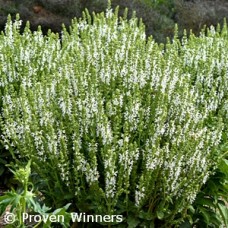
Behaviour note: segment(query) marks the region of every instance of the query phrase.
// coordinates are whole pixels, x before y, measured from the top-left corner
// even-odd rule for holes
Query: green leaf
[[[32,206],[33,211],[38,213],[41,214],[42,214],[46,211],[43,211],[39,203],[38,202],[34,202],[36,201],[32,198],[31,198],[26,201],[27,203],[28,208],[31,208]]]
[[[55,210],[55,211],[51,213],[45,214],[45,216],[48,216],[55,215],[56,218],[61,215],[65,218],[64,219],[62,222],[60,218],[60,223],[62,224],[64,228],[66,227],[66,228],[70,226],[71,217],[70,213],[66,212],[66,211],[69,207],[71,205],[69,202],[68,204],[63,207],[64,208],[59,208]],[[46,223],[43,224],[43,227],[45,228],[49,228],[51,224],[51,221],[48,219]]]
[[[74,196],[75,195],[69,193],[64,195],[64,199],[68,200],[73,198]]]
[[[227,175],[228,177],[228,160],[226,159],[222,159],[222,160],[219,166],[220,171]]]
[[[209,182],[208,180],[208,188],[212,194],[217,195],[218,189],[218,185],[219,187],[220,183],[215,181],[214,179],[214,181],[210,180]]]
[[[47,207],[44,203],[41,209],[42,211],[42,212],[46,213],[46,212],[51,210],[51,207]]]
[[[162,211],[156,211],[156,212],[158,219],[162,220],[164,217],[164,212]]]
[[[195,213],[195,209],[191,204],[188,208],[193,215]]]
[[[228,226],[228,209],[226,205],[218,204],[219,211],[224,223],[226,226],[227,228]]]
[[[193,226],[187,221],[186,221],[180,225],[179,228],[191,228]]]
[[[216,226],[217,227],[218,227],[222,224],[221,219],[217,214],[218,213],[213,213],[215,214],[211,214],[210,217],[210,224],[212,224]]]
[[[132,216],[128,216],[127,221],[128,226],[129,228],[133,227],[131,228],[137,227],[140,222],[139,218],[138,220],[137,217]]]
[[[2,165],[0,168],[0,176],[4,173],[5,169]]]
[[[204,218],[207,225],[209,225],[210,221],[210,216],[208,212],[204,207],[200,206],[198,206],[198,207],[200,211],[200,212]]]
[[[70,208],[71,203],[69,203],[67,204],[63,207],[65,210],[68,210],[69,206]]]
[[[4,164],[4,165],[8,163],[7,162],[5,159],[0,158],[0,164]],[[3,167],[4,167],[5,166],[3,166]]]
[[[142,211],[140,211],[138,217],[145,220],[153,220],[154,218],[153,214],[151,213],[146,212]]]
[[[213,199],[209,198],[198,198],[196,203],[199,204],[203,206],[207,206],[213,208],[217,207],[216,206],[213,202]]]
[[[0,197],[0,202],[1,214],[3,209],[5,210],[5,209],[9,204],[11,207],[11,211],[15,208],[20,204],[21,196],[22,195],[18,194],[14,191],[11,191],[4,194],[4,195]]]

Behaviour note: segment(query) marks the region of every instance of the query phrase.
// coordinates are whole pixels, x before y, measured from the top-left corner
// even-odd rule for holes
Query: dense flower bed
[[[179,213],[181,220],[189,205],[193,202],[199,190],[217,166],[221,156],[218,150],[227,116],[227,84],[228,40],[226,24],[221,31],[216,31],[212,28],[198,38],[193,35],[183,38],[182,42],[176,38],[165,46],[159,45],[151,38],[146,38],[144,25],[134,17],[128,21],[126,18],[118,18],[118,11],[114,12],[110,9],[103,13],[91,16],[85,13],[84,18],[80,20],[73,19],[69,34],[64,27],[61,36],[49,32],[48,36],[43,36],[41,30],[31,33],[28,25],[22,35],[19,31],[21,23],[18,17],[14,23],[9,18],[4,31],[0,36],[1,139],[7,149],[16,157],[22,159],[32,159],[32,167],[49,187],[49,193],[53,200],[55,207],[68,200],[72,201],[78,210],[96,214],[137,213],[140,219],[145,218],[152,223],[159,219],[168,224],[179,223],[174,218]]]

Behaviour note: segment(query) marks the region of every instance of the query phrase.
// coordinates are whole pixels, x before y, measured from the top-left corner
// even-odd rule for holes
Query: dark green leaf
[[[149,220],[153,220],[154,217],[152,213],[144,212],[145,211],[140,211],[138,217],[142,219]]]
[[[198,206],[198,207],[200,211],[200,212],[204,218],[207,225],[209,225],[210,221],[210,216],[208,212],[204,207],[200,206]]]
[[[191,228],[193,226],[187,221],[185,221],[185,222],[181,224],[179,228]]]
[[[137,217],[129,216],[128,215],[127,221],[128,227],[131,228],[137,227],[140,222],[139,218],[138,220]]]
[[[196,203],[202,205],[202,206],[206,206],[214,208],[217,206],[213,203],[213,199],[209,198],[198,198]]]
[[[226,225],[227,228],[228,226],[228,209],[226,205],[218,204],[218,206],[220,213],[221,216],[225,225]]]
[[[0,176],[4,173],[5,169],[2,165],[0,168]]]

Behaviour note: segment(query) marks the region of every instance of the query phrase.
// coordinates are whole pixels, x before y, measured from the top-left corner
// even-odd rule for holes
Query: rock
[[[33,8],[33,12],[35,13],[39,13],[43,10],[45,9],[43,7],[39,5],[35,5]]]

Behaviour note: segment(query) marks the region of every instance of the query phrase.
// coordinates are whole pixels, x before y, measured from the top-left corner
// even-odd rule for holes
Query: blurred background
[[[180,37],[184,28],[188,31],[191,29],[197,35],[204,25],[217,25],[217,23],[223,24],[224,18],[228,18],[228,0],[112,0],[112,7],[115,8],[118,4],[120,7],[120,16],[126,7],[129,9],[129,18],[134,10],[136,14],[140,19],[141,17],[146,27],[146,31],[147,35],[152,35],[157,42],[165,42],[167,37],[173,37],[174,25],[176,22],[179,26]],[[36,30],[38,25],[41,25],[44,33],[46,33],[49,28],[54,32],[60,32],[63,22],[67,27],[70,23],[72,18],[81,16],[83,10],[86,8],[91,12],[97,12],[104,11],[107,6],[107,0],[13,0],[0,0],[0,29],[3,30],[8,13],[14,17],[16,13],[19,13],[24,25],[26,21],[30,21],[31,27],[32,30]]]

